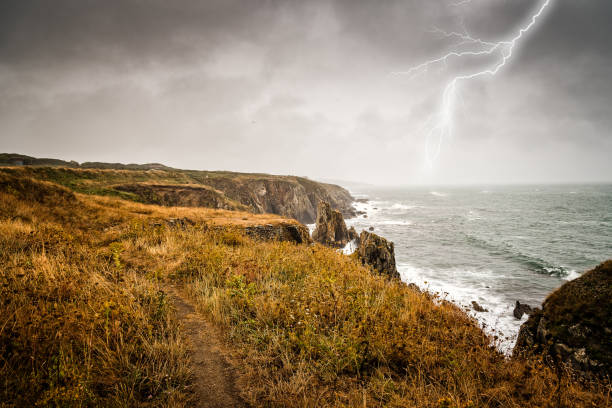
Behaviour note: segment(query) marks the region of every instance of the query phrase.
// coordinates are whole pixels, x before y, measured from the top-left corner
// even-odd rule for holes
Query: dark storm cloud
[[[94,1],[90,0],[28,1],[15,1],[7,0],[0,5],[0,49],[3,61],[17,64],[38,63],[60,64],[69,63],[83,59],[94,59],[94,63],[128,63],[141,60],[158,61],[177,59],[188,59],[192,53],[202,54],[216,42],[225,40],[229,36],[245,36],[254,34],[248,25],[242,23],[246,20],[257,21],[257,9],[250,9],[233,1],[188,1],[172,2],[156,0],[144,1],[126,0]]]
[[[436,110],[445,81],[461,66],[452,61],[413,78],[390,75],[450,50],[454,42],[430,31],[435,27],[456,31],[468,28],[474,36],[497,40],[510,36],[540,2],[533,0],[476,0],[457,7],[450,1],[408,0],[365,1],[197,0],[170,1],[154,0],[95,0],[5,1],[0,4],[0,149],[80,160],[160,161],[180,167],[262,171],[399,183],[426,181],[422,166],[424,145],[423,123]],[[497,77],[463,84],[453,140],[448,142],[431,181],[449,182],[610,179],[612,171],[608,158],[612,145],[609,129],[612,125],[612,24],[612,2],[605,0],[553,0],[551,11],[523,43],[514,59]]]

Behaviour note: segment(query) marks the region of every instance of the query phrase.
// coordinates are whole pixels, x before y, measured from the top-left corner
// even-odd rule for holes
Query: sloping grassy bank
[[[489,345],[491,340],[458,308],[396,282],[376,276],[350,258],[324,247],[252,240],[243,234],[243,226],[289,222],[279,217],[216,210],[154,207],[116,199],[78,195],[53,184],[5,174],[0,177],[0,406],[189,406],[189,362],[167,289],[169,284],[183,287],[197,304],[201,314],[222,328],[242,372],[241,387],[243,396],[255,406],[293,407],[353,406],[358,407],[523,407],[550,406],[601,407],[610,406],[610,384],[583,384],[564,377],[558,391],[558,374],[540,363],[506,359]],[[165,219],[188,218],[189,223],[165,223]]]
[[[124,267],[119,258],[120,245],[103,231],[113,225],[129,222],[128,214],[122,214],[87,205],[67,190],[50,184],[2,177],[0,184],[0,406],[145,406],[182,406],[186,401],[185,387],[189,379],[182,340],[168,300],[157,284],[138,272]]]
[[[167,242],[161,249],[168,258],[178,260],[169,275],[186,284],[203,313],[225,329],[234,348],[244,363],[247,399],[257,406],[446,407],[498,407],[557,406],[578,407],[609,405],[609,386],[598,384],[585,385],[563,378],[560,390],[557,373],[537,361],[508,360],[490,345],[491,341],[466,314],[452,304],[436,301],[431,296],[412,289],[398,281],[390,281],[375,275],[349,258],[321,246],[308,247],[281,243],[263,243],[246,240],[239,235],[200,235],[179,233],[179,239]],[[174,242],[180,242],[180,249],[174,248]]]

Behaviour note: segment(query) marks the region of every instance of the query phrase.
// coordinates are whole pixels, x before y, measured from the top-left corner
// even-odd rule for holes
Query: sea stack
[[[394,244],[386,239],[368,231],[361,231],[359,242],[358,254],[363,263],[372,266],[375,271],[382,275],[392,278],[400,278],[396,265],[394,251]]]
[[[320,201],[317,208],[316,227],[312,234],[313,240],[327,246],[339,248],[344,247],[351,239],[342,214],[338,211],[331,208],[330,204],[324,201]]]

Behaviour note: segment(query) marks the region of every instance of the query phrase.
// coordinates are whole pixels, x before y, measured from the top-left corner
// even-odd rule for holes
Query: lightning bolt
[[[431,67],[441,63],[445,63],[453,58],[496,56],[496,60],[483,68],[469,73],[455,76],[446,85],[443,92],[439,111],[428,120],[426,124],[427,133],[426,144],[426,162],[429,168],[433,168],[433,164],[439,157],[443,140],[451,136],[453,128],[453,119],[458,86],[460,82],[472,80],[485,76],[495,76],[511,59],[517,46],[525,36],[539,21],[553,0],[544,0],[536,11],[526,23],[508,40],[492,42],[472,37],[466,30],[462,33],[458,32],[449,32],[436,28],[432,31],[448,38],[455,38],[461,41],[454,47],[469,45],[471,49],[460,51],[454,50],[437,58],[425,62],[402,72],[396,72],[396,74],[408,75],[412,77],[421,72],[425,72]],[[452,4],[454,6],[459,6],[470,2],[472,0],[465,0]]]

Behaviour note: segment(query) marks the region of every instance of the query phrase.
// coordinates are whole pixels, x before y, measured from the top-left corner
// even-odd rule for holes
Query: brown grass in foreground
[[[141,205],[114,199],[76,195],[53,184],[38,182],[22,177],[1,176],[0,185],[0,406],[189,406],[190,372],[181,333],[165,288],[168,281],[184,286],[198,305],[202,314],[222,328],[236,357],[243,360],[242,395],[255,406],[446,407],[556,407],[610,407],[610,384],[598,383],[583,384],[564,375],[560,387],[556,372],[538,362],[508,360],[489,345],[491,341],[461,310],[401,284],[375,276],[349,258],[324,247],[253,241],[242,234],[239,226],[287,221],[277,217],[201,209],[165,208]],[[187,217],[196,225],[170,229],[162,220]]]

